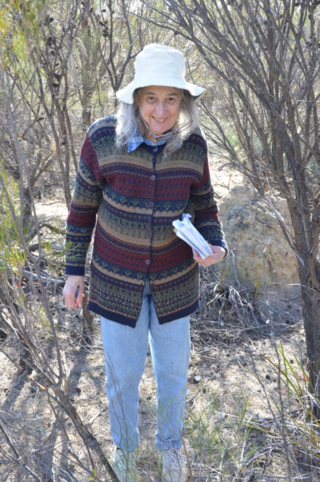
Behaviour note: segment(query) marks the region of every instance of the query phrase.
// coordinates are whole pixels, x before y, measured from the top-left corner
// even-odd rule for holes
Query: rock
[[[253,189],[244,183],[240,185],[235,185],[228,190],[224,190],[223,195],[219,200],[220,216],[230,251],[234,251],[237,276],[240,281],[251,281],[253,285],[259,287],[264,284],[263,263],[265,267],[265,282],[269,285],[283,283],[299,283],[297,262],[294,254],[284,236],[275,215],[270,212],[263,200],[254,193]],[[289,227],[290,223],[285,201],[279,198],[276,202],[277,207]],[[231,255],[226,262],[227,274],[234,278],[234,270]]]

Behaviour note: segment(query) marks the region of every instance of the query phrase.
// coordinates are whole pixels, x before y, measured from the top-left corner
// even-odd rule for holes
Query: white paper
[[[195,250],[201,257],[203,259],[207,258],[208,256],[212,255],[211,249],[206,241],[196,228],[193,225],[190,220],[191,216],[190,214],[182,214],[182,221],[178,220],[173,221],[174,230],[177,236],[179,237]]]

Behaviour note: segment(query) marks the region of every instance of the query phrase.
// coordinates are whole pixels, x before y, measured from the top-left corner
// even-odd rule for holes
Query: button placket
[[[154,208],[155,204],[154,200],[149,202],[149,206],[152,210]],[[156,157],[154,154],[153,159],[153,168],[155,172]],[[156,179],[155,173],[151,175],[151,180],[153,181],[157,180]],[[155,190],[156,186],[154,182],[153,187],[153,193],[155,199]],[[156,147],[154,147],[153,150],[155,152],[159,149]]]
[[[155,169],[156,159],[156,155],[153,155],[152,162],[154,172],[150,177],[151,181],[153,181],[153,190],[154,200],[155,198],[155,191],[156,185],[155,181],[156,181]],[[153,213],[152,211],[150,222],[150,230],[147,234],[150,240],[149,250],[150,254],[150,258],[151,258],[151,242],[153,234],[152,231],[152,227]],[[155,205],[155,201],[150,201],[149,204],[149,208],[153,210]],[[145,261],[146,266],[149,267],[151,262],[151,259],[147,259]],[[153,147],[153,152],[157,152],[158,151],[158,147],[154,146],[156,147]]]

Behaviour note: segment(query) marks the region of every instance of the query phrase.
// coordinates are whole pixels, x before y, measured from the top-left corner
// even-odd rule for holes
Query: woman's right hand
[[[65,303],[68,308],[77,309],[82,308],[82,300],[84,296],[84,276],[73,275],[69,275],[67,279],[66,283],[64,287],[63,294],[65,299]],[[78,289],[77,298],[76,296],[77,288]]]

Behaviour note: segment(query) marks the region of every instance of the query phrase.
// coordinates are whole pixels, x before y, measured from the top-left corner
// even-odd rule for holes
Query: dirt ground
[[[233,280],[222,280],[217,267],[202,272],[202,305],[191,321],[192,350],[189,370],[186,418],[190,421],[195,414],[208,413],[215,418],[213,424],[223,420],[225,432],[230,434],[229,446],[236,447],[236,431],[232,422],[243,410],[246,420],[254,420],[270,430],[278,416],[275,412],[277,403],[282,403],[286,411],[290,402],[284,388],[280,386],[278,374],[267,359],[277,360],[276,347],[282,347],[292,366],[299,369],[299,361],[304,359],[304,336],[299,285],[283,285],[272,289],[262,285],[253,301],[249,282],[236,286]],[[108,420],[108,404],[104,388],[104,364],[98,317],[94,317],[92,343],[91,347],[81,344],[81,312],[71,312],[63,307],[62,293],[60,289],[52,303],[60,308],[60,316],[68,330],[60,326],[59,334],[69,376],[68,392],[83,421],[93,433],[108,457],[112,457],[113,449]],[[17,437],[23,438],[26,451],[34,449],[27,444],[31,436],[26,435],[26,427],[34,427],[38,440],[42,438],[55,447],[63,446],[63,438],[45,399],[38,386],[29,382],[4,355],[0,352],[0,413],[3,421],[16,425]],[[287,456],[280,450],[281,440],[271,442],[252,431],[259,456],[254,471],[243,470],[243,475],[232,475],[231,462],[225,465],[225,476],[221,467],[215,464],[215,458],[202,460],[192,439],[185,435],[185,447],[189,455],[189,461],[195,481],[231,480],[289,480],[287,473]],[[157,465],[157,454],[154,448],[156,425],[156,387],[152,369],[151,358],[148,352],[145,371],[140,386],[140,413],[139,426],[141,437],[140,472],[144,480],[160,481]],[[54,222],[63,227],[67,212],[63,199],[63,192],[56,188],[44,191],[44,197],[37,202],[37,212],[41,222]],[[13,464],[10,476],[0,458],[0,480],[16,481],[31,480]],[[65,419],[69,437],[75,441],[73,447],[82,461],[87,461],[87,453],[80,447],[75,428]],[[56,449],[51,480],[60,480],[56,466],[69,455],[63,450]],[[290,460],[292,476],[300,480],[304,472],[298,459]],[[217,283],[220,287],[221,300],[213,307],[212,300],[217,294]],[[232,182],[243,182],[242,177],[234,172]],[[230,178],[220,179],[219,183],[228,186]],[[55,356],[52,352],[51,362],[55,365]],[[101,474],[99,480],[107,480]],[[90,480],[79,476],[78,480]],[[72,472],[72,461],[68,465]],[[233,292],[229,287],[233,284]]]

